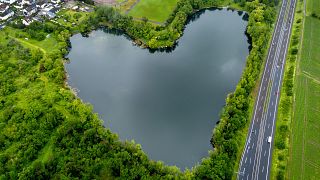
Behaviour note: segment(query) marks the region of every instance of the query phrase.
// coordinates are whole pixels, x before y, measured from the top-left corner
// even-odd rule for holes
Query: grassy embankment
[[[275,144],[275,149],[273,156],[272,179],[315,179],[320,176],[320,162],[319,164],[320,150],[319,132],[320,122],[320,96],[318,95],[320,88],[320,73],[319,69],[320,65],[320,19],[310,16],[314,13],[319,14],[320,1],[314,0],[306,0],[306,8],[303,0],[298,0],[290,46],[289,53],[286,64],[286,68],[283,85],[281,93],[280,107],[278,117]]]

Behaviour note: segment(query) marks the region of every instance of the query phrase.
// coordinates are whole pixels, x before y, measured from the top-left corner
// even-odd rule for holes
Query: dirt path
[[[95,0],[93,1],[99,4],[113,5],[116,5],[117,4],[116,0]]]
[[[21,43],[26,45],[29,46],[33,47],[33,48],[41,50],[45,55],[46,53],[46,51],[42,48],[33,44],[32,44],[28,42],[14,37],[9,35],[9,37],[10,37],[20,42]]]
[[[128,10],[126,10],[125,14],[128,14],[136,4],[140,2],[140,0],[136,0],[130,7]]]

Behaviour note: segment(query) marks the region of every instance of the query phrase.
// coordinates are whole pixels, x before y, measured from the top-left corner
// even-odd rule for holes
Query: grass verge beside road
[[[286,60],[286,62],[283,83],[281,90],[280,100],[276,126],[275,141],[272,159],[271,179],[285,179],[285,173],[288,168],[289,144],[290,130],[292,115],[293,93],[293,87],[294,77],[296,66],[296,62],[298,58],[298,51],[300,44],[299,40],[301,36],[301,32],[303,27],[303,2],[299,0],[297,2],[294,21],[292,31],[290,44]]]

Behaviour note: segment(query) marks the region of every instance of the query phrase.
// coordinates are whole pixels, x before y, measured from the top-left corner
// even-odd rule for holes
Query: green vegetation
[[[0,32],[0,158],[0,179],[33,179],[37,178],[42,179],[69,179],[73,178],[86,179],[112,179],[116,177],[123,179],[231,179],[234,174],[233,170],[244,141],[246,134],[244,130],[248,124],[251,98],[253,89],[259,76],[261,67],[264,61],[275,15],[274,1],[267,0],[247,2],[239,1],[239,6],[250,13],[247,32],[251,38],[252,48],[247,60],[245,69],[235,92],[229,95],[222,113],[220,123],[214,130],[211,143],[214,148],[202,162],[191,171],[181,172],[177,167],[169,167],[160,162],[150,161],[141,149],[140,145],[129,142],[120,142],[117,135],[104,128],[97,115],[92,112],[92,108],[76,97],[65,83],[65,76],[63,64],[63,58],[69,46],[68,41],[72,34],[80,32],[84,33],[101,26],[105,26],[122,30],[138,42],[143,43],[152,48],[161,48],[173,46],[175,41],[182,35],[187,18],[197,11],[204,8],[224,5],[223,1],[209,0],[205,1],[195,0],[178,1],[176,8],[168,19],[166,26],[158,26],[147,22],[135,21],[131,18],[109,7],[98,7],[94,13],[86,15],[83,19],[72,16],[70,22],[60,23],[47,22],[42,24],[34,24],[26,28],[7,28]],[[71,25],[78,22],[78,26]]]
[[[163,1],[155,0],[140,0],[136,6],[131,10],[130,9],[129,15],[130,15],[136,18],[146,18],[153,21],[160,22],[165,22],[168,18],[175,8],[178,1],[179,0],[161,0]]]
[[[281,92],[277,121],[276,126],[275,142],[275,146],[273,151],[272,164],[271,179],[285,179],[288,168],[290,136],[291,127],[293,111],[292,112],[293,98],[293,88],[295,71],[296,67],[296,63],[298,58],[298,51],[300,44],[299,40],[301,36],[303,27],[303,1],[297,1],[296,9],[291,38],[289,49],[286,61],[284,76],[283,84]]]
[[[317,133],[317,128],[320,124],[320,108],[320,99],[318,95],[320,87],[320,82],[318,78],[320,74],[319,67],[320,48],[319,44],[320,36],[320,20],[315,14],[320,10],[319,5],[319,1],[311,0],[306,1],[307,7],[304,7],[304,1],[298,0],[297,7],[289,51],[287,59],[284,81],[281,94],[280,107],[278,118],[275,143],[275,149],[273,157],[272,179],[317,179],[320,175],[320,168],[319,159],[320,155],[319,138],[319,133]]]
[[[147,20],[143,21],[134,21],[131,16],[123,15],[115,9],[108,7],[98,7],[95,14],[91,17],[89,19],[87,23],[88,27],[86,29],[90,32],[90,28],[93,29],[103,26],[122,30],[130,36],[137,44],[154,49],[164,49],[168,48],[173,47],[177,39],[181,37],[186,23],[189,17],[199,10],[210,7],[216,7],[223,6],[229,4],[222,0],[221,1],[211,0],[206,1],[188,0],[187,1],[183,0],[178,2],[176,8],[167,20],[166,25],[162,26],[157,25],[152,23],[148,23]],[[247,7],[249,12],[253,11],[256,7],[253,6],[258,5],[262,11],[263,18],[255,17],[259,20],[256,21],[265,21],[267,28],[262,27],[261,31],[267,30],[273,21],[275,12],[274,7],[263,4],[255,3],[251,3],[255,5],[253,5],[241,7],[242,9],[247,10]]]
[[[65,78],[63,63],[63,57],[68,47],[66,43],[71,35],[70,31],[48,22],[44,26],[52,26],[54,30],[49,38],[39,41],[31,39],[30,31],[49,33],[40,28],[31,29],[40,25],[32,26],[21,30],[10,28],[0,31],[0,127],[0,179],[47,179],[51,178],[64,179],[75,177],[83,179],[92,179],[100,177],[107,178],[120,176],[126,180],[134,177],[147,178],[168,178],[181,175],[177,168],[164,166],[161,162],[150,162],[139,146],[129,142],[120,142],[117,136],[102,126],[98,116],[92,113],[92,108],[76,98],[65,84]]]
[[[201,164],[194,169],[195,177],[202,179],[231,179],[233,175],[233,168],[237,162],[238,156],[242,147],[246,133],[243,131],[246,127],[249,118],[249,106],[251,102],[251,93],[256,84],[256,81],[260,73],[261,66],[265,58],[268,43],[272,29],[272,25],[275,15],[275,8],[270,5],[266,5],[257,1],[247,2],[243,8],[250,14],[247,32],[252,39],[252,48],[249,56],[247,60],[247,64],[242,77],[234,93],[230,94],[227,99],[226,105],[222,112],[220,124],[215,128],[211,142],[216,151],[210,152],[210,157],[203,159]],[[187,17],[197,10],[205,7],[209,7],[218,2],[208,1],[206,3],[202,1],[180,1],[174,13],[168,18],[166,27],[155,26],[145,22],[138,22],[134,21],[128,17],[122,15],[113,9],[106,7],[102,7],[98,8],[95,15],[91,20],[89,24],[96,26],[104,25],[118,29],[122,29],[135,39],[143,39],[150,48],[167,47],[162,45],[172,46],[176,39],[179,38],[183,30]]]
[[[76,29],[80,28],[78,26],[86,19],[89,14],[90,13],[84,12],[79,12],[67,10],[62,10],[57,14],[62,18],[60,18],[56,21],[65,27],[69,29],[73,29],[72,28]]]
[[[313,16],[314,13],[318,13],[320,10],[320,2],[316,0],[307,0],[307,10],[304,22],[302,45],[298,52],[299,54],[295,79],[294,92],[293,114],[292,123],[292,130],[290,138],[290,155],[288,173],[288,178],[293,179],[317,179],[320,175],[320,140],[319,128],[320,126],[320,99],[319,95],[320,87],[320,60],[320,19]]]

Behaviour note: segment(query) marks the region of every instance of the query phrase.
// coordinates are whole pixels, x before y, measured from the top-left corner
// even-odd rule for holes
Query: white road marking
[[[281,32],[280,35],[280,39],[276,40],[279,42],[279,40],[282,45],[283,33],[280,26],[279,21],[282,21],[282,23],[286,23],[285,22],[282,17],[283,17],[286,10],[287,4],[288,4],[287,1],[282,1],[282,4],[280,12],[280,18],[277,18],[276,28],[273,34],[273,37],[277,37],[272,39],[274,42],[277,38],[279,34],[279,33],[276,32]],[[272,53],[272,47],[269,51],[267,61],[266,65],[267,64],[269,60],[269,62],[270,66],[273,60],[269,58],[269,55],[273,55],[274,53],[273,51]],[[259,91],[258,98],[257,103],[258,101],[257,105],[261,102],[259,101],[260,95],[260,93],[262,88],[260,86]],[[265,67],[262,79],[264,79],[264,77],[266,70],[268,67],[268,65],[265,66]],[[256,113],[257,108],[256,106],[253,118],[253,120],[256,119]],[[245,153],[243,153],[240,164],[240,168],[241,168],[242,160],[243,162],[243,157]],[[254,127],[254,122],[256,121],[252,121],[251,127]],[[250,131],[249,133],[249,137],[250,137],[252,133]],[[282,46],[278,44],[277,45],[278,48]],[[248,145],[248,140],[246,143],[246,148]],[[279,52],[274,52],[277,54],[279,55]],[[251,163],[251,156],[250,158],[250,165]],[[279,51],[280,51],[280,49],[276,49]],[[267,81],[267,79],[264,80]],[[264,99],[264,97],[261,98]],[[239,175],[238,178],[240,178]],[[277,59],[279,58],[278,56]],[[262,102],[263,104],[263,99]],[[268,178],[268,173],[267,176]],[[257,120],[258,122],[258,119]],[[269,161],[268,162],[269,164]]]
[[[292,25],[290,27],[290,31],[288,31],[288,34],[286,42],[285,54],[287,54],[288,48],[289,39],[291,31]],[[273,126],[271,134],[272,135],[273,133],[275,122],[276,109],[278,101],[278,98],[276,98],[276,103],[274,115],[273,125],[271,126]],[[270,162],[271,148],[272,150],[271,145],[271,143],[269,147],[268,162],[267,166],[268,168],[269,166]],[[281,79],[283,72],[283,70],[285,62],[285,58],[284,57],[283,62],[281,69],[280,81],[283,79]],[[291,13],[291,20],[293,19],[294,15],[294,13]],[[267,167],[266,180],[267,178],[268,180],[268,169]],[[295,0],[294,0],[293,1],[294,6],[296,2]],[[280,88],[280,87],[279,85],[278,88],[278,92]],[[294,12],[294,9],[293,10]]]

